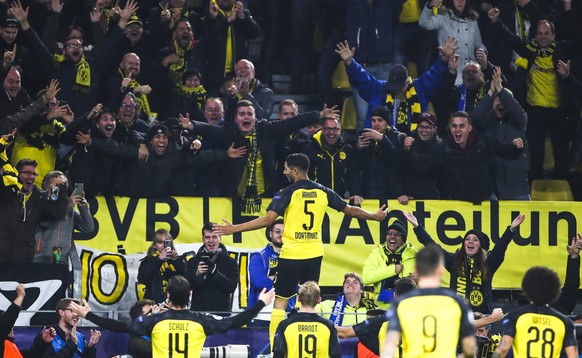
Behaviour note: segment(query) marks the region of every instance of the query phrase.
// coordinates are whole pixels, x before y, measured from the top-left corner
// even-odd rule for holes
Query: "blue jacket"
[[[271,269],[277,269],[279,254],[275,252],[270,242],[264,249],[252,255],[249,264],[250,286],[247,307],[252,307],[258,300],[259,295],[262,289],[265,288],[269,291],[273,286],[274,282],[268,276]],[[295,306],[295,296],[288,301],[287,312]]]
[[[365,127],[370,127],[370,119],[373,108],[379,105],[385,105],[387,93],[386,87],[387,81],[377,79],[372,75],[366,72],[359,63],[352,59],[351,64],[346,66],[346,71],[351,85],[357,88],[360,97],[368,103],[368,110]],[[413,79],[413,83],[420,103],[422,112],[427,111],[429,102],[438,90],[440,82],[444,75],[448,69],[448,64],[439,57],[427,72],[418,78]],[[409,114],[409,121],[413,118]]]

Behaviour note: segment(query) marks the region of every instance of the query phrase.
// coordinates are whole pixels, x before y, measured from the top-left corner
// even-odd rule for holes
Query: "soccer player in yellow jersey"
[[[476,352],[476,340],[474,336],[473,319],[473,314],[470,308],[464,303],[462,298],[456,296],[454,292],[448,289],[440,287],[441,278],[445,270],[443,253],[437,245],[429,245],[419,251],[416,257],[416,266],[419,277],[417,289],[408,292],[400,296],[391,307],[387,314],[389,319],[388,331],[382,353],[382,358],[394,358],[400,340],[402,340],[402,357],[445,358],[455,358],[459,342],[465,358],[475,358]]]
[[[513,310],[504,321],[504,331],[502,339],[492,358],[505,357],[511,346],[514,358],[537,357],[558,358],[563,349],[568,358],[578,358],[578,351],[574,325],[571,320],[549,306],[549,304],[556,300],[560,294],[560,281],[556,272],[546,267],[537,266],[529,269],[524,276],[522,282],[522,289],[531,304]]]
[[[72,313],[85,318],[109,330],[116,332],[129,332],[135,336],[146,336],[151,337],[152,351],[153,358],[164,358],[180,356],[185,358],[200,357],[206,336],[248,324],[264,306],[270,304],[274,297],[274,290],[267,291],[263,289],[256,304],[251,308],[232,317],[221,319],[199,312],[193,312],[188,309],[191,292],[191,285],[185,277],[179,275],[171,277],[167,287],[168,303],[168,311],[148,316],[141,316],[131,322],[123,322],[94,315],[85,301],[83,306],[73,303],[70,306]]]
[[[273,358],[294,357],[325,357],[338,358],[342,356],[336,329],[331,321],[320,316],[316,312],[315,307],[321,300],[319,287],[314,281],[308,281],[299,287],[298,301],[300,304],[300,309],[299,313],[289,317],[281,322],[278,326],[274,341],[273,354]]]
[[[273,198],[267,209],[266,215],[245,223],[235,225],[224,219],[225,225],[215,225],[214,230],[224,235],[253,230],[266,227],[280,216],[284,217],[283,247],[280,253],[277,275],[274,286],[276,295],[270,326],[270,342],[272,348],[275,331],[278,325],[285,317],[285,309],[290,298],[296,295],[296,285],[309,281],[319,281],[320,271],[324,248],[322,242],[322,226],[327,206],[345,214],[359,218],[383,221],[388,214],[385,205],[373,213],[356,206],[349,205],[336,193],[330,189],[309,179],[308,172],[310,163],[308,157],[301,153],[294,153],[287,156],[284,167],[284,173],[291,184],[278,192]]]

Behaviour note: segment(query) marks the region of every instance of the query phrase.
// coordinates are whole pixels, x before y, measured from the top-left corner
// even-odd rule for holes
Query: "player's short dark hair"
[[[298,293],[299,300],[302,305],[308,307],[313,307],[312,308],[316,306],[320,298],[320,289],[318,285],[315,281],[308,281],[300,285]]]
[[[171,301],[172,305],[182,307],[189,305],[189,299],[191,288],[189,281],[184,277],[180,275],[175,276],[171,277],[169,281],[168,280],[167,292],[169,296],[169,300]]]
[[[309,170],[310,165],[310,161],[308,156],[302,153],[293,153],[288,155],[285,159],[286,162],[289,167],[295,167],[300,169],[306,172]]]
[[[415,282],[409,277],[404,277],[397,280],[394,285],[394,293],[399,296],[403,294],[416,288],[417,286]]]
[[[536,305],[546,305],[552,303],[559,297],[561,289],[560,280],[556,272],[547,267],[539,266],[534,266],[527,271],[524,276],[522,282],[522,288],[527,298]]]
[[[284,225],[284,222],[282,218],[278,218],[269,225],[267,226],[265,231],[267,240],[270,242],[271,240],[269,233],[273,230],[276,225],[280,224]]]
[[[443,253],[442,253],[440,248],[436,245],[427,245],[418,252],[416,256],[416,265],[417,271],[420,276],[429,276],[434,274],[441,263],[444,259]]]
[[[156,302],[150,299],[144,299],[138,301],[131,307],[129,312],[131,319],[134,319],[143,315],[143,307],[147,305],[151,305],[152,306],[156,305]]]

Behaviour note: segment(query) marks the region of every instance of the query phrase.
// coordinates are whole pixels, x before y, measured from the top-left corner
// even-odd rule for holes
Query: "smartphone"
[[[168,247],[172,249],[172,250],[174,249],[173,242],[171,239],[168,239],[164,240],[164,248],[168,248]]]
[[[84,183],[75,183],[74,188],[74,192],[72,193],[76,196],[77,195],[84,196]]]

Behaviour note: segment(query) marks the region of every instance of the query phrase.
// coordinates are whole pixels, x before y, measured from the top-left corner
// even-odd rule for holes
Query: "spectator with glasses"
[[[356,163],[355,156],[352,146],[343,139],[341,125],[338,119],[330,118],[325,118],[323,122],[323,129],[312,136],[311,142],[304,147],[303,151],[309,158],[311,165],[309,173],[309,177],[314,181],[319,183],[331,189],[344,198],[348,196],[354,205],[359,205],[363,200],[362,194],[361,171]]]
[[[366,260],[363,269],[363,278],[364,284],[373,284],[374,288],[375,304],[380,308],[387,309],[394,300],[394,287],[397,280],[403,277],[410,277],[415,280],[415,256],[417,251],[411,244],[407,242],[407,225],[398,219],[388,226],[384,242],[371,252]]]

